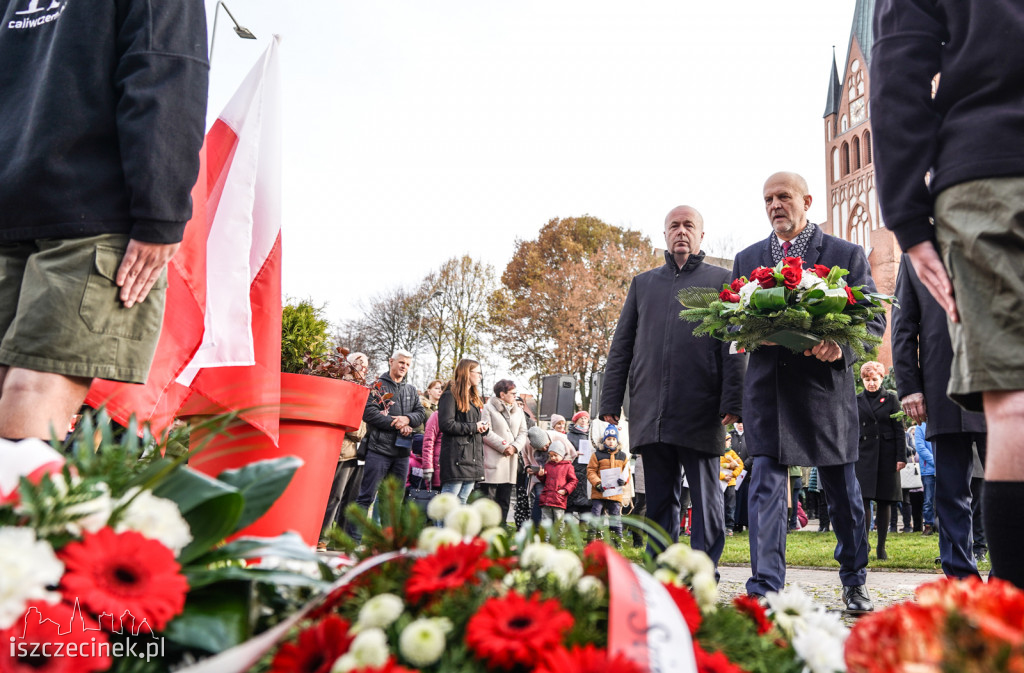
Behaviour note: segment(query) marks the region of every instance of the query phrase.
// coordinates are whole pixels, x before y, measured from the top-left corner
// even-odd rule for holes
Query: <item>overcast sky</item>
[[[550,218],[592,214],[611,224],[641,230],[659,245],[665,213],[683,202],[697,207],[706,218],[706,246],[743,246],[767,235],[769,226],[761,204],[762,181],[775,170],[803,172],[815,198],[810,219],[821,222],[825,217],[823,115],[834,46],[842,70],[856,0],[734,0],[730,2],[559,0],[500,2],[481,0],[380,1],[230,0],[228,6],[239,22],[259,36],[256,41],[238,39],[221,9],[212,64],[209,119],[212,123],[275,32],[280,35],[284,98],[284,295],[326,303],[331,319],[358,317],[357,302],[392,284],[413,284],[447,258],[465,253],[504,269],[518,238],[531,239]],[[215,2],[207,0],[211,31]]]

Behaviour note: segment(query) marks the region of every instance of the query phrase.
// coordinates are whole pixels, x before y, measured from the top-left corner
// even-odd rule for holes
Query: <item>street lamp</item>
[[[210,49],[208,58],[212,61],[212,56],[216,34],[217,22],[219,14],[219,9],[223,6],[234,25],[234,30],[240,38],[256,40],[257,38],[251,30],[240,25],[235,18],[226,5],[222,0],[218,0],[215,10],[215,15],[211,37]]]

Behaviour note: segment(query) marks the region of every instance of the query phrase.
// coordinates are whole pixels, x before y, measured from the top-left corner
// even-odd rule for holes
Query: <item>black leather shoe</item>
[[[868,595],[865,584],[855,586],[844,586],[842,593],[843,600],[846,606],[846,613],[856,615],[863,614],[874,611],[873,605]]]
[[[748,598],[752,598],[758,601],[759,605],[763,607],[767,607],[767,601],[765,596],[761,594],[757,593],[747,593]]]

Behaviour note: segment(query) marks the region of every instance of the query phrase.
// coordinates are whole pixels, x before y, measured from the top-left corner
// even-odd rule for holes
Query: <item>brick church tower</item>
[[[901,251],[892,233],[883,227],[875,185],[870,114],[870,87],[868,67],[873,39],[872,22],[875,0],[857,0],[854,13],[846,61],[841,79],[834,54],[824,114],[825,170],[828,198],[827,220],[823,226],[826,232],[859,245],[865,249],[878,291],[889,294],[894,292]],[[879,349],[879,360],[888,367],[892,365],[889,331],[887,326],[885,340]]]

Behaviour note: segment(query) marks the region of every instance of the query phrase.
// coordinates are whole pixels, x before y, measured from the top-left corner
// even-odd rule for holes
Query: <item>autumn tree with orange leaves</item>
[[[589,407],[591,395],[590,384],[592,375],[604,368],[617,321],[633,276],[660,265],[649,239],[641,233],[607,224],[596,217],[586,216],[550,220],[541,230],[536,240],[517,241],[515,251],[501,278],[501,287],[489,297],[490,323],[496,349],[510,361],[514,372],[530,375],[535,384],[543,374],[565,373],[575,377],[584,409]]]

